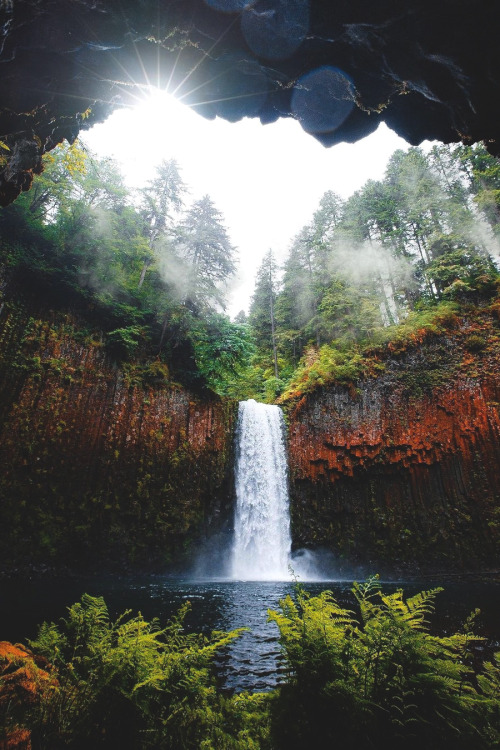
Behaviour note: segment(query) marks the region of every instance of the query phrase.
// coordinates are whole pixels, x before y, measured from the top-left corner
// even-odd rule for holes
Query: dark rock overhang
[[[34,173],[42,171],[41,156],[64,139],[72,141],[80,131],[105,118],[113,109],[133,102],[149,84],[167,88],[209,118],[219,116],[234,121],[246,116],[257,117],[264,123],[292,115],[327,147],[341,141],[353,142],[374,131],[382,120],[414,146],[425,139],[470,143],[483,140],[492,154],[500,154],[500,105],[498,85],[500,74],[500,4],[490,0],[263,0],[0,0],[0,205],[6,205],[30,187]],[[141,133],[130,147],[140,151]]]

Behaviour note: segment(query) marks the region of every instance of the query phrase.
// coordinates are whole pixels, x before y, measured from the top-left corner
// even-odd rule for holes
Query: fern
[[[433,636],[428,631],[429,621],[439,589],[425,590],[405,600],[402,590],[384,593],[376,576],[364,582],[353,584],[353,593],[359,608],[359,617],[339,606],[330,593],[311,598],[301,592],[295,604],[289,597],[280,603],[280,611],[268,614],[278,626],[289,678],[278,695],[277,722],[277,748],[297,749],[335,745],[354,750],[360,747],[395,748],[402,744],[415,750],[424,746],[436,750],[451,747],[465,749],[493,747],[491,738],[496,738],[499,723],[492,706],[500,707],[497,694],[499,674],[494,666],[487,667],[478,679],[479,692],[474,683],[472,648],[482,640],[473,634],[470,621],[465,632],[446,637]]]
[[[30,646],[53,663],[58,680],[42,693],[38,704],[27,707],[23,726],[30,726],[34,748],[113,747],[176,750],[302,750],[306,747],[340,746],[346,750],[393,748],[475,750],[500,746],[500,654],[476,674],[474,649],[483,642],[473,631],[474,613],[466,622],[462,632],[440,637],[429,632],[429,622],[438,588],[405,599],[403,591],[383,592],[377,577],[352,586],[358,614],[340,605],[329,590],[313,597],[297,584],[294,598],[284,597],[278,610],[267,613],[279,630],[287,680],[274,695],[224,697],[217,693],[211,673],[213,656],[242,632],[199,634],[184,632],[188,603],[166,625],[126,612],[112,622],[103,598],[86,596],[68,609],[68,616],[58,625],[44,623]],[[10,713],[19,717],[19,705]]]
[[[241,629],[230,633],[214,632],[210,636],[184,633],[183,624],[190,605],[186,603],[162,629],[157,620],[147,621],[140,615],[132,616],[129,610],[112,622],[103,598],[86,595],[68,609],[68,616],[58,625],[44,623],[39,629],[37,637],[30,644],[33,650],[46,656],[58,669],[59,688],[48,696],[30,719],[37,745],[41,748],[106,745],[106,737],[113,737],[113,746],[132,747],[197,748],[212,734],[211,719],[217,724],[222,722],[218,698],[211,674],[213,656],[240,634]]]
[[[427,616],[432,614],[434,610],[434,601],[436,597],[443,589],[438,587],[428,591],[421,592],[406,600],[406,606],[405,621],[413,627],[419,629],[426,628],[428,625]]]

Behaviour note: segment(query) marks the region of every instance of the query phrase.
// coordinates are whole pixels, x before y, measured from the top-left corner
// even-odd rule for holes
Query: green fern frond
[[[406,604],[408,611],[408,621],[413,627],[420,628],[424,627],[427,623],[425,618],[434,612],[435,606],[435,597],[444,590],[440,586],[430,590],[420,592],[406,600]]]

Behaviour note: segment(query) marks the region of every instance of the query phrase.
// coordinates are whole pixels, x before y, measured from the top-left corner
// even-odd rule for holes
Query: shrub
[[[171,749],[211,747],[211,739],[216,727],[223,724],[223,713],[210,670],[214,654],[237,636],[239,631],[228,633],[215,632],[210,637],[183,633],[183,620],[190,606],[186,604],[162,630],[156,620],[147,623],[140,614],[131,618],[129,611],[112,623],[103,598],[84,595],[80,602],[70,606],[68,617],[59,625],[44,623],[40,628],[36,639],[29,643],[33,651],[44,656],[56,670],[58,685],[26,718],[25,726],[32,730],[33,746],[39,748],[86,748],[90,747],[159,748]],[[234,744],[235,749],[248,746]],[[226,707],[225,715],[232,712]]]
[[[284,402],[290,399],[299,398],[318,387],[333,384],[351,385],[364,375],[366,370],[366,362],[356,350],[345,352],[336,349],[334,345],[325,344],[316,352],[313,360],[311,349],[307,351],[301,363],[295,372],[291,381],[279,401]]]
[[[136,353],[140,339],[143,333],[142,329],[137,326],[130,326],[116,329],[108,333],[106,339],[106,348],[112,357],[119,361],[130,359]]]
[[[487,684],[479,691],[474,685],[471,648],[479,639],[468,632],[447,637],[438,637],[428,634],[426,619],[433,608],[434,598],[440,589],[423,592],[405,601],[401,590],[391,594],[383,594],[375,578],[362,585],[355,584],[353,590],[359,610],[359,615],[340,606],[329,591],[312,598],[299,589],[296,604],[289,596],[280,603],[281,611],[271,611],[268,616],[278,625],[289,680],[279,690],[273,714],[273,735],[276,747],[300,750],[307,747],[380,748],[472,748],[496,747],[499,739],[499,671],[494,664],[487,665],[482,679]]]
[[[470,352],[474,353],[479,352],[485,349],[487,345],[487,342],[483,336],[475,334],[470,334],[465,340],[464,345],[466,349]]]

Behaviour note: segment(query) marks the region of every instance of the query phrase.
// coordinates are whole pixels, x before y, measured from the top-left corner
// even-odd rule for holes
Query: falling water
[[[239,403],[239,413],[237,437],[236,478],[236,504],[234,538],[232,553],[232,578],[242,580],[284,580],[290,577],[288,569],[291,547],[286,451],[284,439],[284,425],[282,411],[278,406],[263,404],[250,400]]]

